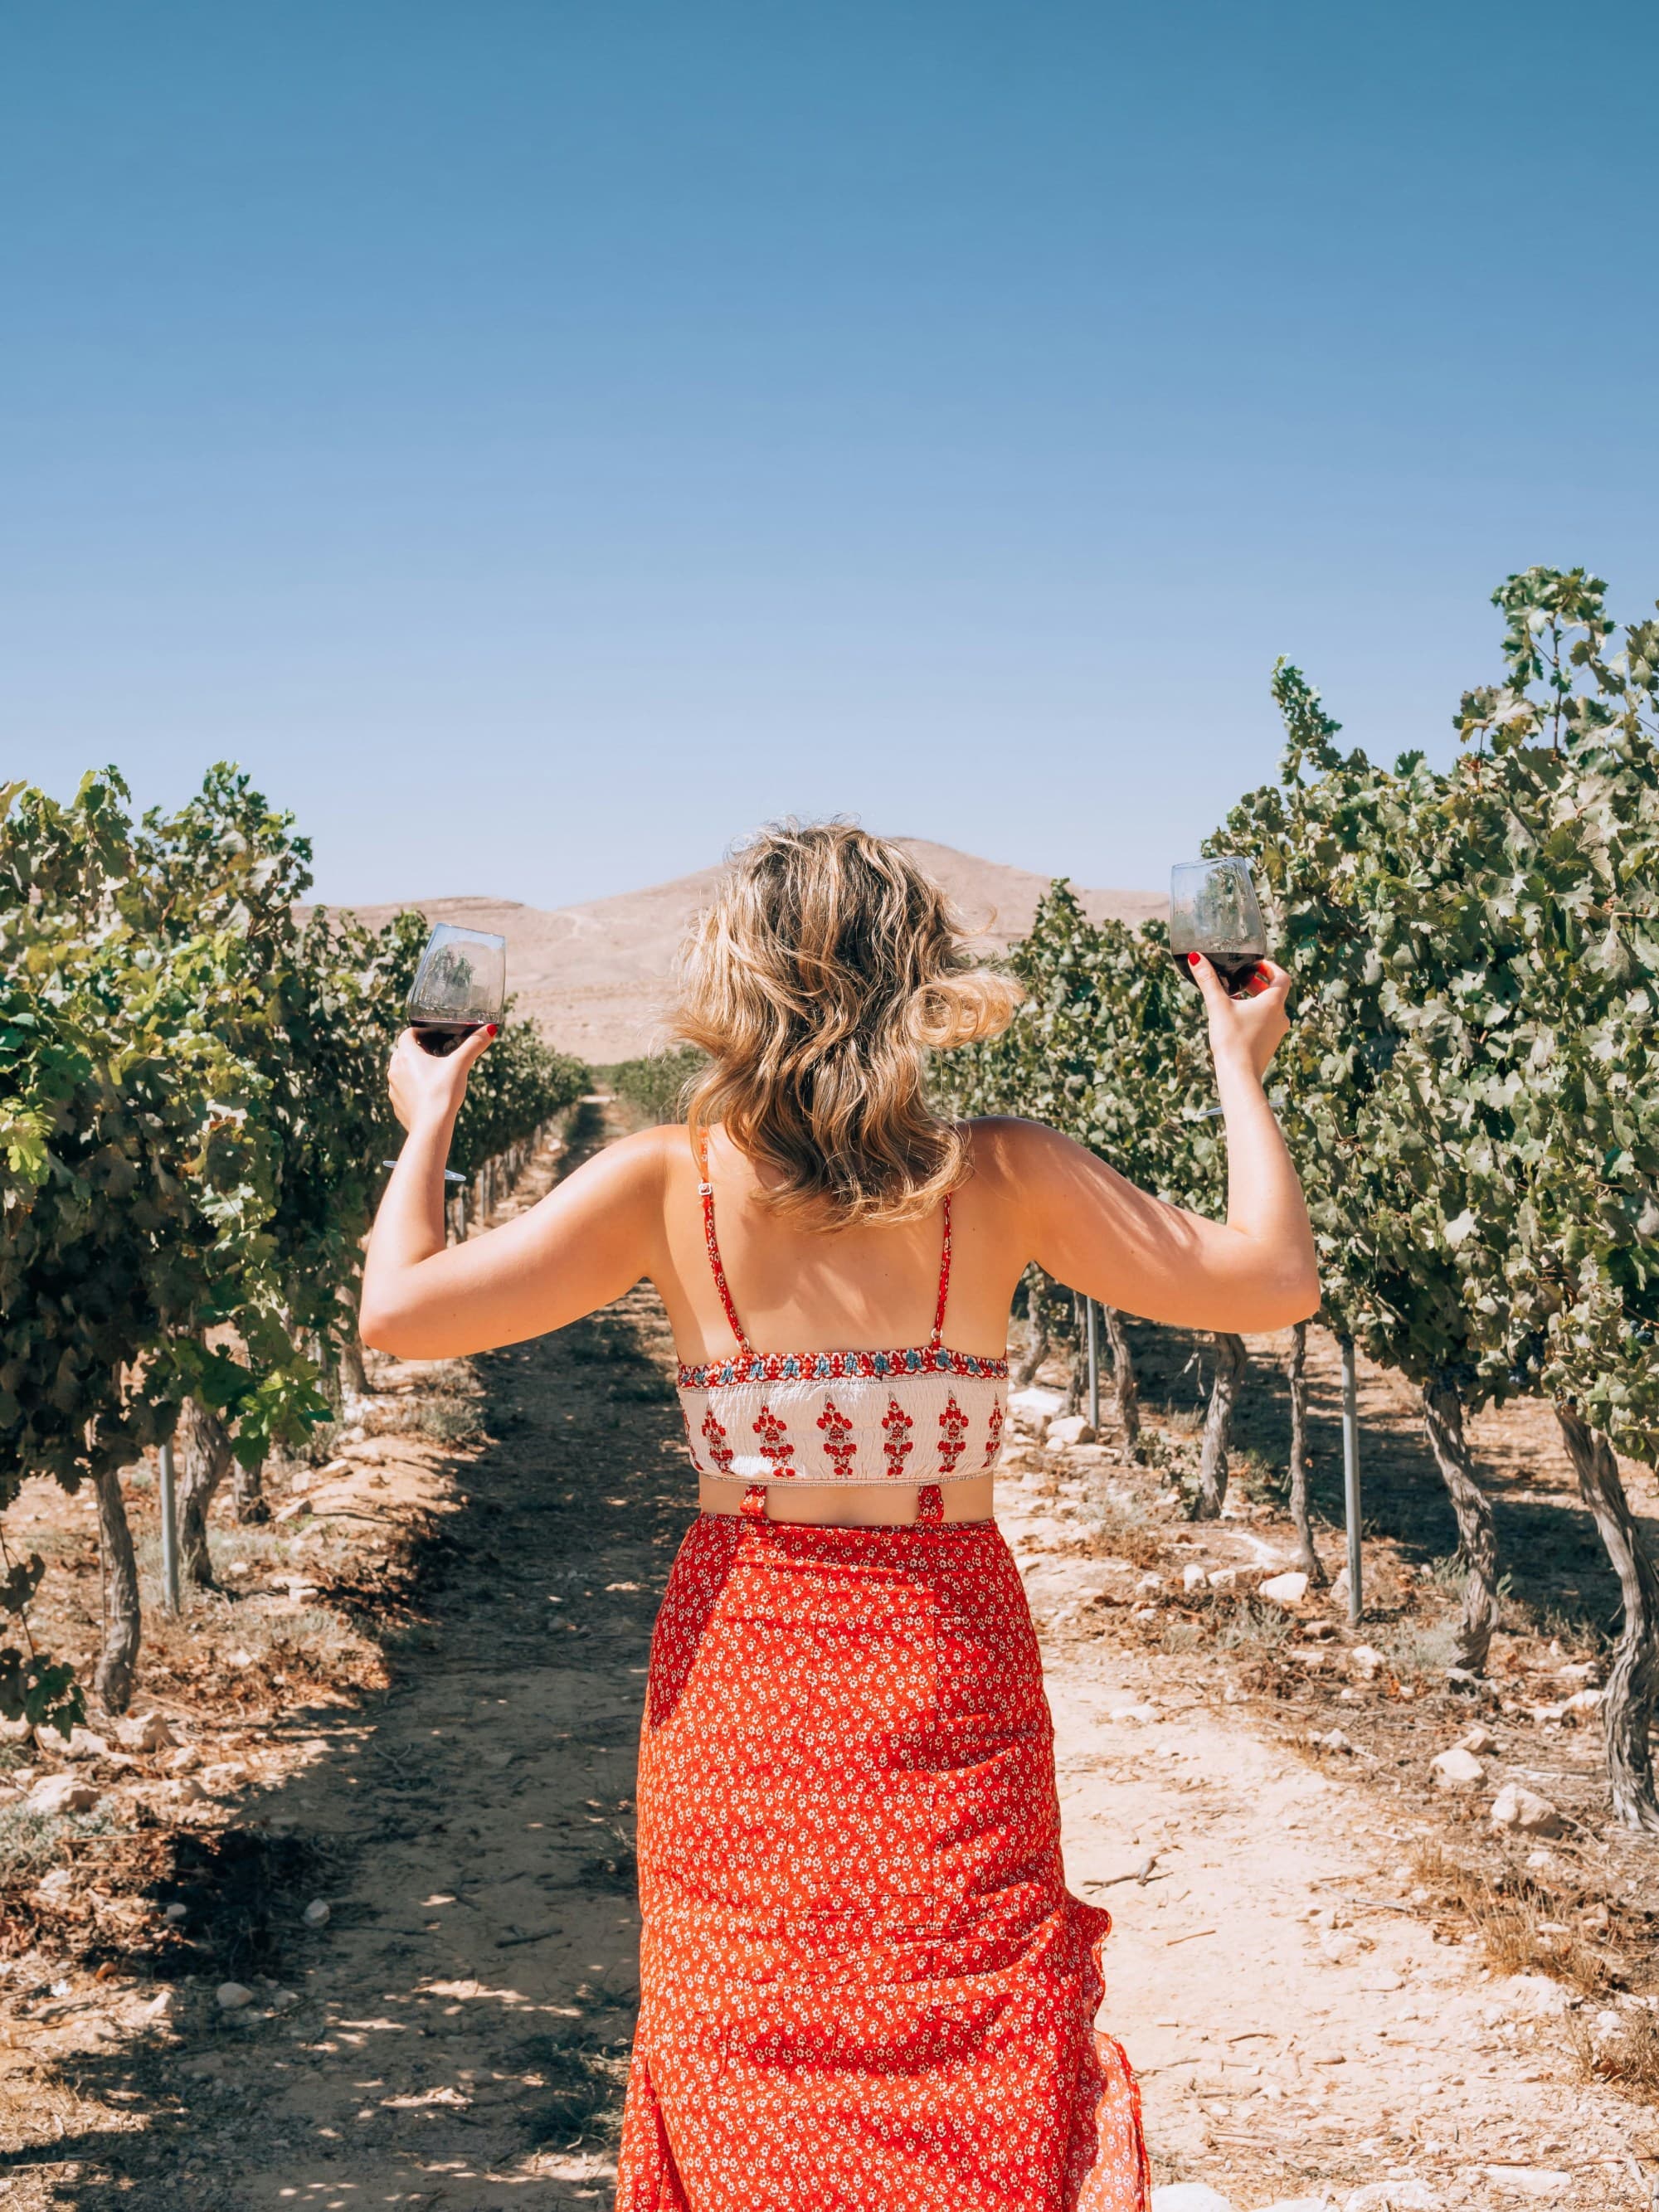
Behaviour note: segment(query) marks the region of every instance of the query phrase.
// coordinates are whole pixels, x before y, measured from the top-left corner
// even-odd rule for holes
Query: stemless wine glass
[[[1184,974],[1193,975],[1187,954],[1199,951],[1210,959],[1230,995],[1238,995],[1268,950],[1264,925],[1247,863],[1237,855],[1176,866],[1171,871],[1170,945]]]
[[[409,1022],[422,1048],[436,1056],[447,1056],[479,1028],[501,1021],[505,1000],[505,939],[498,935],[441,923],[432,929],[405,1006]]]

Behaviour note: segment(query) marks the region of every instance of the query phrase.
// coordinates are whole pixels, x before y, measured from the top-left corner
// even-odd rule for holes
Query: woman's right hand
[[[430,1055],[416,1042],[413,1029],[405,1029],[399,1036],[388,1070],[388,1086],[394,1113],[406,1132],[425,1123],[445,1125],[458,1113],[465,1095],[468,1073],[498,1032],[494,1023],[475,1033],[448,1056]]]
[[[1242,996],[1230,997],[1210,959],[1200,952],[1187,955],[1206,1004],[1212,1052],[1218,1069],[1224,1064],[1243,1065],[1259,1082],[1290,1027],[1285,1004],[1291,981],[1288,972],[1267,959],[1260,963]]]

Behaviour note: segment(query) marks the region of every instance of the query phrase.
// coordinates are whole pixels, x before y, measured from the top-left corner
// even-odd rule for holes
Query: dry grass
[[[1410,1680],[1441,1675],[1450,1664],[1460,1625],[1455,1616],[1442,1619],[1409,1618],[1373,1632],[1373,1638],[1402,1679]]]
[[[366,1438],[386,1435],[422,1436],[446,1446],[475,1443],[482,1439],[482,1392],[451,1387],[440,1391],[405,1392],[359,1401],[349,1429],[331,1431],[337,1443],[346,1436]]]
[[[1581,2081],[1608,2082],[1647,2104],[1659,2104],[1659,2019],[1648,2006],[1633,2006],[1620,2008],[1616,2026],[1600,2033],[1598,2023],[1577,2017],[1568,2022],[1569,2039]]]
[[[1090,1549],[1092,1556],[1121,1559],[1143,1570],[1160,1565],[1164,1554],[1164,1543],[1158,1528],[1139,1501],[1124,1494],[1114,1494],[1092,1501],[1086,1510],[1090,1527]]]
[[[1646,1934],[1611,1923],[1608,1901],[1582,1890],[1552,1887],[1522,1869],[1482,1870],[1452,1859],[1437,1844],[1421,1844],[1413,1854],[1412,1868],[1419,1885],[1430,1893],[1430,1909],[1438,1916],[1455,1915],[1477,1934],[1493,1971],[1505,1974],[1542,1974],[1590,1996],[1607,1996],[1624,1979],[1617,1937],[1625,1934],[1644,1945]]]
[[[1212,1638],[1218,1650],[1261,1656],[1278,1651],[1290,1641],[1298,1626],[1293,1616],[1280,1607],[1264,1604],[1247,1597],[1229,1605],[1216,1606]]]
[[[1510,1899],[1493,1893],[1469,1903],[1469,1917],[1494,1970],[1508,1974],[1545,1974],[1588,1995],[1605,1994],[1609,1986],[1605,1957],[1565,1923],[1549,1923],[1549,1915],[1528,1899]]]
[[[114,1832],[114,1824],[103,1815],[64,1816],[31,1811],[25,1803],[0,1807],[0,1886],[27,1880],[40,1875],[63,1857],[64,1844],[71,1838]]]

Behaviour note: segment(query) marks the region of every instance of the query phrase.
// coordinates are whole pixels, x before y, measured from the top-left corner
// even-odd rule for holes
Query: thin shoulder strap
[[[943,1227],[941,1259],[934,1319],[929,1349],[938,1350],[942,1344],[949,1289],[951,1253],[951,1194],[947,1190],[943,1200]]]
[[[706,1245],[715,1284],[729,1324],[741,1352],[746,1356],[752,1356],[752,1350],[741,1323],[727,1282],[719,1248],[715,1225],[713,1187],[708,1176],[707,1131],[700,1127],[696,1133],[695,1144],[700,1175],[699,1192],[702,1210]],[[943,1304],[941,1296],[940,1314],[942,1318]]]

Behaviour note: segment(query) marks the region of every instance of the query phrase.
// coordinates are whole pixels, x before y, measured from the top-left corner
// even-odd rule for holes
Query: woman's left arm
[[[394,1107],[408,1133],[374,1223],[365,1263],[360,1318],[364,1343],[409,1359],[455,1357],[523,1340],[557,1328],[614,1300],[665,1260],[662,1195],[665,1152],[660,1131],[649,1130],[604,1148],[532,1207],[497,1229],[451,1248],[445,1242],[443,1170],[468,1073],[489,1041],[483,1033],[447,1059],[428,1056],[406,1031],[394,1052],[390,1079]]]

